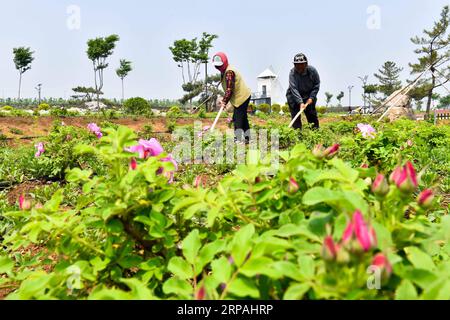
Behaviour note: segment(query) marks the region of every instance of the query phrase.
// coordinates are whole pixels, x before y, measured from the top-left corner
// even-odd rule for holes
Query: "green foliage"
[[[117,76],[123,80],[124,78],[128,76],[129,72],[130,72],[133,70],[131,65],[131,61],[125,60],[126,59],[121,59],[120,62],[120,66],[116,71]]]
[[[152,113],[150,103],[149,105],[148,101],[143,98],[139,97],[134,97],[136,98],[131,98],[126,100],[124,104],[124,108],[127,113],[135,115],[145,115],[150,114]]]
[[[271,107],[272,113],[279,113],[281,110],[281,106],[278,104],[273,104]]]
[[[10,133],[17,135],[22,135],[24,134],[23,131],[17,128],[10,128]]]
[[[93,156],[106,164],[106,172],[97,175],[89,168],[77,168],[67,171],[66,181],[84,190],[69,209],[63,205],[66,196],[63,189],[56,190],[43,207],[33,207],[28,211],[9,210],[4,214],[13,229],[4,234],[5,249],[0,256],[0,274],[5,275],[3,283],[17,285],[7,299],[197,299],[203,291],[206,299],[390,299],[398,298],[450,299],[450,292],[445,284],[450,280],[449,249],[450,220],[434,206],[426,210],[419,207],[414,193],[401,193],[394,185],[390,185],[388,194],[381,199],[372,193],[370,184],[377,171],[356,169],[340,159],[317,160],[305,145],[300,144],[281,154],[282,162],[277,173],[269,173],[270,167],[265,164],[239,165],[213,188],[169,185],[165,176],[158,174],[159,168],[169,165],[159,160],[168,154],[138,160],[137,170],[129,170],[129,160],[134,155],[124,150],[138,139],[129,128],[119,127],[115,129],[105,129],[105,137],[98,142],[78,145],[75,149],[77,155]],[[347,259],[332,261],[323,258],[324,238],[328,235],[336,240],[341,238],[348,221],[357,208],[377,234],[378,243],[366,251],[357,251],[358,242],[354,240],[351,248],[345,247]],[[379,281],[379,291],[368,287],[373,256],[385,253],[393,269]],[[14,250],[31,245],[45,245],[46,249],[34,257],[14,254]],[[293,178],[299,187],[297,192],[291,193],[288,185]],[[407,121],[399,126],[411,126]],[[57,262],[49,258],[56,255]]]
[[[181,108],[178,106],[172,106],[166,114],[167,117],[172,118],[176,118],[181,116],[182,114]]]
[[[13,49],[14,59],[14,63],[17,70],[19,70],[19,73],[22,74],[31,69],[31,64],[34,60],[33,53],[30,48],[20,47]]]
[[[42,103],[38,106],[37,111],[46,111],[50,110],[50,105],[46,103]]]
[[[263,103],[265,104],[261,104],[256,106],[257,110],[263,113],[268,114],[270,111],[270,106],[271,105]]]
[[[403,69],[399,67],[397,67],[396,62],[388,61],[383,64],[382,68],[377,71],[380,72],[373,75],[378,79],[380,83],[377,87],[378,91],[384,94],[385,98],[389,96],[397,90],[401,88],[401,80],[399,80],[400,74]]]
[[[318,114],[322,115],[326,113],[327,109],[327,107],[325,106],[319,106],[315,108],[317,109],[316,110]]]

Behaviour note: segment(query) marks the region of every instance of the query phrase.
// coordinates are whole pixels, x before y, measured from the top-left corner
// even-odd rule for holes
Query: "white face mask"
[[[217,68],[218,68],[222,67],[224,63],[221,58],[220,56],[214,56],[213,61],[213,65]]]

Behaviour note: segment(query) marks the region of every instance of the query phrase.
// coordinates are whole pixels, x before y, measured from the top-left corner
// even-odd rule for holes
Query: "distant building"
[[[273,70],[271,66],[263,72],[257,77],[257,92],[253,92],[251,100],[255,105],[266,103],[270,105],[277,104],[284,105],[286,102],[285,92],[284,91],[278,77]]]

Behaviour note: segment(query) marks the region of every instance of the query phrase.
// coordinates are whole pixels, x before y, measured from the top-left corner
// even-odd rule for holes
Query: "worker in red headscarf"
[[[221,102],[221,107],[226,106],[229,102],[234,106],[233,121],[235,129],[235,139],[240,142],[243,142],[243,137],[245,137],[245,142],[248,143],[250,137],[249,132],[250,128],[247,111],[250,101],[251,95],[251,91],[246,85],[241,75],[234,67],[229,64],[227,56],[222,51],[213,56],[213,65],[221,72],[222,78],[222,86],[225,94]]]

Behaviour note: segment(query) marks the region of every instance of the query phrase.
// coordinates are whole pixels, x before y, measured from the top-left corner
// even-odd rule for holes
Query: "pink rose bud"
[[[196,300],[203,300],[205,299],[206,291],[204,286],[203,286],[197,291],[196,296]]]
[[[332,159],[338,152],[340,148],[340,145],[338,144],[334,144],[334,145],[325,150],[325,155],[327,159]]]
[[[357,239],[364,251],[368,251],[371,249],[372,245],[372,238],[370,234],[361,212],[357,210],[354,215],[353,219],[354,223],[354,231]]]
[[[322,252],[322,256],[325,261],[332,261],[336,259],[337,255],[337,248],[335,243],[330,235],[328,235],[325,239],[323,245]]]
[[[366,252],[373,248],[377,247],[377,241],[375,232],[373,228],[369,230],[366,223],[360,210],[356,210],[356,212],[354,213],[352,221],[350,221],[347,227],[344,232],[342,239],[342,244],[352,250],[358,251],[362,250]]]
[[[427,209],[431,207],[433,203],[433,201],[435,197],[433,191],[430,189],[426,189],[420,193],[417,199],[417,201],[420,207],[424,208],[422,209]]]
[[[27,200],[23,195],[20,195],[19,198],[19,206],[20,210],[26,211],[30,210],[32,205],[31,206],[31,201]]]
[[[206,186],[206,177],[202,175],[199,175],[195,178],[194,183],[194,187],[197,188],[201,187],[205,188]]]
[[[411,140],[407,140],[407,145],[408,147],[412,147],[413,145],[413,141]]]
[[[368,164],[364,163],[359,167],[363,169],[368,169],[369,168]]]
[[[386,195],[389,191],[389,186],[384,175],[380,174],[376,177],[376,178],[372,186],[372,192],[377,195],[382,197]]]
[[[388,279],[391,276],[392,272],[392,267],[390,263],[385,255],[381,253],[379,253],[373,258],[372,265],[382,269],[382,275],[384,279]]]
[[[132,159],[131,157],[130,164],[130,171],[131,169],[133,171],[137,169],[138,163],[137,165],[137,160],[133,157]]]
[[[402,173],[403,169],[402,167],[397,167],[392,173],[390,176],[389,180],[392,184],[396,184],[398,180]]]
[[[411,162],[409,160],[406,165],[404,167],[401,174],[396,182],[398,188],[402,191],[408,193],[413,192],[418,186],[417,174]]]
[[[292,194],[296,193],[299,189],[299,186],[295,179],[291,177],[289,182],[288,189],[288,193]]]

